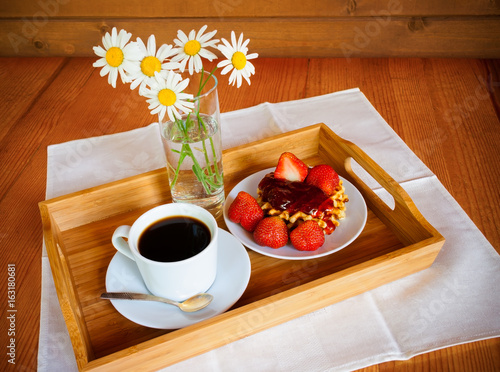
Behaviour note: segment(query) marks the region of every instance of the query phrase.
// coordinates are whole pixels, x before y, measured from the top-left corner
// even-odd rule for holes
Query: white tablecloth
[[[167,371],[203,370],[208,371],[308,371],[351,370],[390,360],[404,359],[447,346],[500,336],[500,292],[496,289],[500,279],[500,257],[436,177],[413,153],[389,126],[359,90],[354,89],[311,98],[274,104],[266,103],[250,108],[222,114],[222,130],[224,149],[320,122],[327,124],[340,136],[355,143],[402,185],[424,216],[447,240],[432,267],[394,282],[166,368]],[[47,199],[162,167],[163,157],[157,125],[153,124],[133,131],[53,145],[48,148]],[[69,338],[56,296],[48,259],[44,250],[42,261],[43,268],[39,361],[39,371],[69,371],[77,369]],[[383,191],[370,184],[383,197]]]

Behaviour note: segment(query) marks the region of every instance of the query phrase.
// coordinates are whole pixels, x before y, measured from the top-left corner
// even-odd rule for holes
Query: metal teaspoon
[[[179,302],[164,298],[148,294],[135,293],[121,292],[108,292],[100,294],[102,299],[114,299],[135,300],[156,301],[165,303],[176,306],[180,309],[185,312],[194,312],[202,309],[206,307],[213,300],[213,296],[207,293],[198,294],[189,298],[182,302]]]

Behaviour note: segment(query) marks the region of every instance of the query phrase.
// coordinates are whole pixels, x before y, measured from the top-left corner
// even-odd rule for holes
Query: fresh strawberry
[[[239,223],[246,230],[250,232],[254,231],[257,225],[264,217],[264,213],[254,197],[244,191],[240,191],[234,200],[231,204],[228,210],[228,217],[232,222]]]
[[[329,196],[333,194],[335,190],[339,183],[339,176],[332,167],[326,164],[314,166],[310,171],[305,181],[308,184],[313,185],[319,188]]]
[[[304,181],[308,173],[308,166],[293,154],[289,152],[285,152],[281,154],[274,174],[275,179],[290,181],[297,181],[301,182]]]
[[[324,244],[325,238],[323,230],[316,221],[309,220],[301,224],[290,233],[290,239],[293,245],[297,250],[304,251],[315,251]]]
[[[253,234],[256,243],[262,246],[267,246],[276,249],[281,247],[285,245],[288,241],[288,230],[286,224],[284,220],[277,216],[273,216],[271,217],[267,217],[261,220],[258,224]]]

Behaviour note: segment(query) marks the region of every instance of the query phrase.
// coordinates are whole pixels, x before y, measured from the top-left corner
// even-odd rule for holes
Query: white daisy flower
[[[147,47],[139,37],[136,43],[140,56],[140,61],[135,66],[133,70],[128,72],[128,76],[132,81],[130,88],[133,90],[139,85],[139,94],[143,94],[146,87],[154,78],[155,72],[160,72],[163,70],[173,70],[179,67],[179,63],[168,61],[166,61],[168,57],[172,56],[174,53],[171,45],[164,44],[156,51],[156,45],[155,36],[151,35],[148,40]]]
[[[118,33],[116,28],[114,27],[111,34],[106,33],[102,39],[104,47],[98,46],[93,48],[95,54],[102,58],[93,63],[93,67],[103,67],[100,72],[101,77],[108,74],[108,82],[115,88],[118,74],[119,74],[123,83],[128,82],[127,71],[134,70],[134,61],[140,60],[137,50],[137,46],[132,43],[126,45],[130,39],[132,34],[122,30]]]
[[[165,116],[166,112],[170,120],[181,119],[181,115],[178,110],[182,111],[185,114],[190,113],[194,107],[194,103],[188,100],[193,100],[193,94],[181,93],[189,85],[189,79],[182,80],[181,75],[171,71],[167,71],[164,75],[157,72],[155,72],[154,80],[151,81],[150,89],[146,88],[144,96],[148,98],[147,101],[150,105],[148,107],[153,115],[158,113],[160,122]]]
[[[247,55],[248,50],[247,46],[250,40],[249,38],[243,42],[243,34],[242,32],[237,42],[234,30],[231,33],[231,38],[232,44],[223,38],[220,40],[224,43],[218,46],[219,49],[227,59],[218,63],[217,67],[222,68],[221,75],[227,74],[229,71],[233,70],[229,78],[229,84],[234,85],[235,81],[238,88],[242,85],[242,77],[250,84],[250,76],[255,74],[255,66],[248,60],[257,58],[259,54],[255,53]]]
[[[208,59],[210,61],[217,58],[215,54],[206,49],[208,47],[215,47],[219,40],[217,39],[209,40],[216,34],[216,30],[203,35],[207,27],[205,24],[196,35],[195,30],[192,30],[187,37],[183,31],[179,30],[177,34],[178,39],[174,39],[174,43],[178,46],[173,50],[178,54],[172,58],[172,62],[180,62],[180,71],[184,72],[187,62],[189,73],[191,75],[195,72],[200,72],[203,66],[201,57]]]

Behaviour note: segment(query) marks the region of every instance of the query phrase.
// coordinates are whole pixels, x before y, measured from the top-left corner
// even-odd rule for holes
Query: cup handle
[[[126,225],[122,225],[117,228],[114,232],[112,238],[112,244],[118,251],[126,256],[131,259],[135,261],[135,259],[130,249],[128,242],[125,241],[124,238],[129,238],[129,234],[130,232],[131,226]]]

